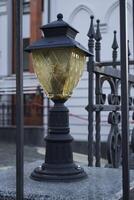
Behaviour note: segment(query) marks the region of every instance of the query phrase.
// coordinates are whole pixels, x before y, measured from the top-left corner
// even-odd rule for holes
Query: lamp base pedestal
[[[44,164],[40,167],[37,167],[31,174],[31,178],[37,181],[68,181],[80,179],[87,177],[87,176],[83,169],[79,166],[73,163],[74,164],[66,165],[67,164],[61,165],[57,165],[51,164],[53,165]]]
[[[76,165],[73,161],[72,144],[73,137],[69,134],[70,129],[69,128],[69,110],[65,107],[64,102],[59,101],[55,101],[54,107],[49,110],[48,123],[48,133],[46,137],[45,136],[46,146],[46,150],[45,161],[42,165],[41,167],[37,167],[33,172],[32,171],[31,178],[38,181],[52,180],[57,181],[67,181],[75,179],[78,179],[86,177],[86,173],[84,171],[81,167]]]

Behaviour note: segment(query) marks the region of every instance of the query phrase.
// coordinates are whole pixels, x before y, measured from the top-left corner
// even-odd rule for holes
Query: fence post
[[[128,41],[128,74],[130,71],[130,65],[129,64],[131,52],[130,52],[129,39]]]
[[[5,124],[5,105],[3,104],[1,105],[2,113],[2,126],[6,125]]]
[[[110,149],[112,149],[109,152],[111,151],[111,156],[110,154],[111,159],[111,163],[114,168],[118,168],[120,166],[121,162],[121,150],[122,152],[121,143],[121,137],[119,129],[120,118],[120,113],[116,110],[111,112],[110,112],[108,117],[108,121],[111,126],[111,130],[108,139],[108,144],[111,143]],[[112,52],[112,68],[114,68],[115,69],[117,65],[117,50],[119,47],[118,48],[117,35],[117,31],[116,30],[112,33],[114,33],[114,36],[112,46],[113,51]],[[111,91],[111,97],[113,94],[114,100],[113,105],[119,105],[120,101],[119,99],[120,99],[118,94],[119,84],[119,80],[115,78],[112,78],[114,86],[114,91]],[[113,119],[115,118],[116,120]]]
[[[96,127],[96,133],[95,137],[96,137],[95,149],[96,163],[95,162],[96,167],[100,167],[101,165],[100,161],[101,157],[101,141],[100,128],[101,130],[100,123],[101,120],[100,111],[96,111],[96,117],[95,115],[96,120],[96,124],[95,129]],[[95,52],[96,58],[96,62],[100,62],[100,58],[101,44],[100,42],[102,38],[101,36],[100,29],[100,20],[97,20],[97,26],[95,38],[96,42],[95,44],[95,48],[96,54]],[[101,90],[100,85],[100,76],[97,72],[96,75],[96,88],[95,92],[96,98],[96,104],[100,104],[101,103],[100,100],[100,88]]]
[[[91,56],[87,64],[88,78],[88,110],[87,108],[88,112],[88,166],[93,166],[93,153],[94,155],[93,148],[93,97],[94,99],[93,94],[94,87],[93,80],[93,74],[94,62],[94,58],[95,57]],[[87,35],[89,38],[88,44],[89,50],[92,53],[94,53],[94,39],[95,35],[93,21],[94,17],[92,16],[91,16],[91,22],[89,31]]]
[[[118,45],[116,36],[117,32],[115,30],[114,33],[114,37],[112,47],[113,51],[112,55],[113,61],[113,68],[116,68],[117,54]]]
[[[24,172],[23,165],[23,150],[24,144],[23,139],[24,141],[23,127],[23,111],[24,107],[23,106],[23,65],[22,61],[23,57],[23,53],[22,26],[23,5],[23,1],[21,0],[14,0],[15,11],[16,35],[16,199],[19,200],[23,200],[24,198],[23,189],[24,191],[23,175],[23,170]]]
[[[128,160],[129,156],[129,117],[128,98],[128,52],[127,33],[127,0],[120,0],[120,35],[121,63],[121,103],[122,121],[122,168],[123,186],[123,200],[129,200],[129,190],[130,186],[129,179],[129,164]]]

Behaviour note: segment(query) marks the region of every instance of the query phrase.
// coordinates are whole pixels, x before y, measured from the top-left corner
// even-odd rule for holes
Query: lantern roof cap
[[[72,47],[77,48],[84,52],[87,56],[94,55],[88,51],[85,47],[75,40],[71,38],[63,36],[64,37],[58,37],[60,38],[54,37],[50,39],[51,38],[43,38],[39,40],[38,41],[33,43],[29,46],[26,49],[26,51],[30,52],[34,50],[44,49],[53,48],[57,48]]]
[[[42,26],[41,27],[41,31],[42,29],[45,35],[45,32],[49,29],[56,29],[59,28],[57,29],[63,28],[70,29],[75,32],[75,34],[79,33],[76,29],[69,25],[67,22],[63,21],[63,14],[59,13],[57,16],[57,20]]]
[[[63,16],[61,13],[57,15],[57,21],[55,21],[41,27],[42,32],[43,30],[44,35],[45,36],[41,39],[33,43],[25,49],[26,51],[30,52],[34,50],[40,49],[55,48],[72,47],[77,48],[84,52],[87,55],[85,56],[89,56],[94,55],[88,51],[85,47],[75,40],[76,35],[78,32],[77,30],[72,27],[67,23],[63,21]]]

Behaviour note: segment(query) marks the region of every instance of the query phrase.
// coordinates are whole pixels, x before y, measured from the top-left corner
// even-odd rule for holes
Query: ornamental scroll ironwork
[[[87,70],[89,75],[88,78],[88,105],[86,108],[88,112],[88,134],[89,132],[88,139],[88,165],[93,167],[93,157],[95,154],[95,166],[97,167],[101,166],[101,111],[108,111],[107,121],[110,126],[110,130],[108,134],[107,143],[107,154],[108,166],[116,168],[120,166],[122,161],[122,153],[121,144],[122,140],[120,124],[121,120],[121,107],[120,84],[120,63],[117,59],[117,52],[118,46],[116,34],[118,34],[114,30],[114,37],[112,47],[112,61],[108,62],[101,62],[101,39],[102,39],[100,31],[100,22],[101,21],[97,20],[96,33],[95,31],[93,22],[94,18],[95,17],[91,16],[91,21],[90,28],[88,33],[89,41],[88,43],[89,51],[94,53],[96,55],[90,59],[87,65]],[[129,75],[129,94],[130,96],[130,91],[134,84],[134,75]],[[103,91],[105,81],[109,86],[109,94],[105,94]],[[133,98],[129,96],[129,110],[133,110],[132,106]],[[134,128],[132,134],[131,145],[134,153]],[[129,64],[134,64],[134,61],[129,60]],[[94,121],[93,117],[95,113],[95,126],[93,126]],[[130,56],[130,50],[128,50],[128,59]],[[93,140],[94,137],[95,132],[95,144]],[[133,121],[134,119],[134,113],[133,115]]]

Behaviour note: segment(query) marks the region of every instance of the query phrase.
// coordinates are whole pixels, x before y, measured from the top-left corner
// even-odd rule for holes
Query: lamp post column
[[[69,130],[69,111],[65,105],[64,106],[64,101],[59,100],[55,100],[54,103],[53,109],[52,107],[49,112],[48,129],[48,134],[45,139],[46,143],[46,149],[45,162],[43,163],[41,169],[40,167],[36,168],[32,174],[31,173],[31,178],[35,179],[36,180],[58,180],[56,181],[65,180],[63,181],[68,180],[82,178],[86,177],[86,174],[82,168],[74,163],[73,161],[72,144],[73,137],[70,135]]]

